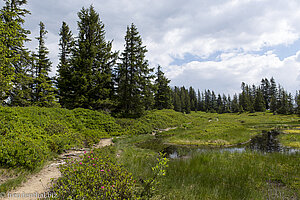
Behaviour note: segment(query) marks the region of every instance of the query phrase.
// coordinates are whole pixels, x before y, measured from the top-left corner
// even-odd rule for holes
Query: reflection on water
[[[276,136],[279,135],[279,132],[275,131],[271,131],[267,132],[264,132],[264,133],[253,138],[252,137],[250,144],[247,146],[252,150],[256,150],[264,152],[269,152],[267,153],[274,152],[282,152],[284,149],[280,144]]]
[[[288,148],[281,146],[277,138],[280,133],[277,131],[270,131],[268,132],[264,131],[263,133],[251,139],[251,140],[248,144],[241,146],[230,147],[226,148],[222,147],[216,148],[202,147],[200,148],[196,146],[186,146],[170,145],[164,144],[161,136],[135,145],[139,147],[165,153],[170,158],[174,159],[172,158],[189,157],[193,153],[204,153],[210,151],[227,152],[236,153],[240,153],[244,152],[248,150],[257,151],[265,153],[279,152],[292,154],[300,151],[299,149]]]

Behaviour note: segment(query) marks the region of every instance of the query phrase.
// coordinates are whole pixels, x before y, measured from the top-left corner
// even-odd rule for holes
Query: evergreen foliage
[[[25,49],[24,44],[28,40],[27,36],[30,32],[22,27],[25,21],[24,20],[25,15],[30,13],[26,9],[20,8],[28,2],[25,0],[5,0],[5,4],[0,11],[0,79],[0,105],[6,104],[9,99],[13,101],[15,105],[26,106],[27,104],[28,91],[26,90],[28,86],[28,76],[27,71],[29,56],[28,50]]]
[[[268,106],[268,102],[267,104],[265,100],[268,99],[268,95],[266,98],[263,93],[264,91],[265,90],[261,90],[259,87],[256,91],[256,95],[254,101],[254,107],[255,111],[262,112],[266,110],[266,106]]]
[[[40,29],[39,36],[35,38],[38,40],[39,44],[37,49],[38,51],[36,55],[36,61],[34,65],[34,74],[35,72],[34,81],[34,86],[35,84],[34,93],[34,104],[38,106],[45,107],[51,107],[55,105],[56,104],[55,99],[55,90],[52,79],[49,76],[49,72],[51,71],[51,67],[52,63],[48,57],[49,52],[46,46],[45,45],[45,37],[47,33],[45,29],[45,25],[41,21],[39,25]]]
[[[149,67],[148,61],[146,60],[145,55],[147,51],[145,46],[142,45],[142,39],[136,27],[133,23],[130,27],[128,25],[125,40],[125,47],[124,51],[121,55],[120,59],[121,61],[117,67],[117,91],[118,99],[119,107],[118,105],[119,112],[126,116],[139,116],[146,110],[151,109],[154,103],[153,92],[153,86],[151,82],[153,75],[150,73],[154,70]]]
[[[72,51],[74,47],[74,39],[69,27],[66,23],[67,22],[63,22],[60,31],[59,36],[60,34],[60,39],[59,44],[60,48],[59,63],[58,68],[57,85],[59,98],[59,102],[62,107],[64,107],[68,108],[72,107],[72,92],[75,90],[72,88],[72,84],[71,80],[73,72],[72,73],[72,68],[71,61]]]
[[[180,97],[180,92],[179,88],[175,86],[175,87],[172,92],[172,98],[173,98],[172,100],[174,108],[175,111],[180,112],[181,112],[182,109]]]
[[[296,105],[295,112],[296,114],[300,114],[300,91],[298,91],[296,92],[295,101]]]
[[[97,110],[110,110],[113,105],[112,99],[114,87],[113,81],[112,70],[116,62],[117,57],[117,53],[112,51],[112,42],[106,42],[105,35],[104,25],[100,19],[99,15],[91,5],[88,9],[82,8],[78,15],[79,19],[78,23],[79,35],[75,45],[74,55],[72,60],[73,70],[71,81],[72,93],[70,101],[74,102],[68,107],[72,108],[77,107],[87,108]]]
[[[273,76],[270,81],[266,78],[262,79],[262,82],[260,86],[256,86],[254,85],[250,86],[243,82],[241,85],[241,93],[233,95],[233,100],[228,94],[228,98],[224,93],[223,95],[219,94],[216,95],[215,92],[208,89],[203,92],[197,91],[197,96],[194,88],[190,87],[188,93],[189,99],[188,101],[185,95],[185,88],[183,87],[179,88],[175,86],[172,90],[172,101],[175,111],[189,113],[188,110],[197,111],[224,113],[231,113],[254,112],[263,112],[269,110],[275,114],[277,113],[282,114],[292,114],[298,112],[299,106],[294,108],[294,102],[298,105],[297,101],[299,100],[299,95],[297,92],[295,99],[293,97],[291,93],[287,93],[279,84],[278,88],[274,79]]]
[[[191,109],[191,111],[197,111],[197,96],[195,91],[193,87],[190,87],[189,90],[189,94]]]
[[[171,89],[169,86],[170,80],[169,80],[165,77],[163,72],[161,71],[161,67],[159,66],[158,65],[157,70],[155,84],[156,90],[154,99],[155,101],[155,108],[160,110],[163,109],[169,109],[172,107],[171,98]]]

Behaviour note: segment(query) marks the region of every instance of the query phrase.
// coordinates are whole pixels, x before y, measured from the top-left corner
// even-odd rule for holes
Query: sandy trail
[[[58,179],[61,175],[59,169],[59,165],[64,164],[66,159],[72,158],[79,159],[80,155],[84,155],[84,151],[87,151],[91,149],[82,149],[78,150],[71,150],[66,153],[60,155],[58,159],[51,163],[46,165],[39,173],[35,174],[28,178],[26,182],[22,183],[22,185],[14,190],[8,193],[5,198],[0,198],[2,200],[34,200],[38,199],[38,197],[42,199],[45,195],[49,195],[48,191],[51,186],[52,180]],[[93,148],[99,148],[113,144],[111,139],[102,139],[99,143],[93,146]]]

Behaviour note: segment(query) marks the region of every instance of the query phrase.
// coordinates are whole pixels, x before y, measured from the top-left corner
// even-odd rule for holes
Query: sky
[[[219,93],[231,94],[240,92],[241,82],[259,85],[262,78],[269,78],[274,77],[276,82],[281,84],[288,91],[294,93],[300,88],[300,0],[294,0],[169,0],[55,0],[28,0],[27,9],[32,13],[26,19],[25,27],[33,33],[29,36],[33,40],[27,45],[32,49],[36,48],[38,42],[34,39],[38,34],[40,20],[44,23],[48,31],[46,44],[50,51],[50,57],[53,63],[52,76],[56,73],[59,49],[58,44],[59,38],[58,34],[63,20],[69,25],[74,35],[77,36],[77,14],[82,7],[88,8],[92,3],[105,26],[107,40],[113,40],[113,49],[122,51],[124,46],[124,38],[127,26],[133,23],[137,26],[139,32],[148,51],[147,58],[151,67],[155,67],[159,64],[171,82],[171,86],[192,86],[201,91],[209,89]]]

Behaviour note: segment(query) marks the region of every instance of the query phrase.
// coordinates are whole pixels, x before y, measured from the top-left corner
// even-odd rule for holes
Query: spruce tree
[[[300,91],[298,91],[296,92],[295,101],[296,104],[295,113],[299,115],[300,113]]]
[[[291,114],[293,111],[292,97],[291,94],[289,94],[279,85],[278,93],[279,95],[277,103],[277,107],[276,111],[280,114]]]
[[[288,113],[286,114],[293,114],[294,112],[294,107],[293,102],[294,104],[293,99],[293,97],[291,93],[289,93],[288,96]]]
[[[175,111],[180,112],[182,111],[182,108],[180,96],[180,92],[179,88],[175,86],[175,87],[173,91],[173,106]]]
[[[256,94],[254,102],[254,110],[258,112],[264,112],[266,109],[265,98],[264,100],[263,90],[260,88],[259,87],[256,91]]]
[[[270,111],[274,113],[276,112],[277,108],[277,98],[273,95],[272,97],[271,95],[270,106]]]
[[[219,94],[218,93],[217,102],[217,111],[216,109],[217,113],[219,113],[220,114],[224,112],[224,107],[221,95]]]
[[[191,110],[193,111],[197,111],[197,96],[195,91],[193,87],[190,87],[189,90],[189,94],[190,100]]]
[[[91,109],[111,110],[114,105],[112,98],[114,91],[113,77],[112,70],[115,65],[117,57],[117,52],[112,52],[112,42],[106,42],[105,35],[104,25],[100,19],[98,14],[91,5],[88,9],[82,8],[78,15],[79,19],[78,23],[79,35],[75,46],[74,55],[72,61],[73,69],[71,81],[73,105],[73,107],[81,107]]]
[[[218,110],[217,99],[217,98],[214,91],[212,91],[211,96],[211,107],[210,112],[214,113]]]
[[[271,98],[270,91],[271,86],[269,81],[266,77],[265,79],[262,79],[261,84],[261,90],[264,100],[265,104],[265,108],[268,109],[270,108],[270,102]]]
[[[269,94],[272,99],[273,96],[277,97],[277,91],[278,93],[276,83],[274,78],[272,77],[270,80],[270,87]]]
[[[242,92],[239,96],[239,100],[240,112],[243,111],[248,111],[252,112],[254,111],[253,104],[253,98],[252,100],[250,89],[248,85],[246,85],[243,81],[241,85]]]
[[[67,22],[63,22],[59,33],[60,37],[59,43],[60,49],[59,61],[58,70],[57,85],[59,98],[59,102],[62,107],[68,108],[72,108],[73,101],[72,99],[72,95],[74,91],[74,89],[71,80],[73,72],[73,69],[71,63],[72,54],[72,50],[74,47],[74,39],[72,33],[69,28],[69,26],[65,23]]]
[[[198,88],[197,95],[197,111],[202,111],[203,106],[202,103],[202,99],[201,94],[199,89]]]
[[[40,28],[39,36],[35,38],[37,39],[39,44],[37,49],[38,51],[36,55],[35,72],[35,97],[34,101],[36,105],[44,107],[51,107],[56,105],[55,98],[55,90],[52,79],[49,76],[49,72],[51,71],[51,67],[52,63],[48,57],[49,52],[46,46],[45,45],[45,39],[47,32],[43,23],[44,22],[40,22],[39,26]]]
[[[6,38],[9,37],[10,32],[7,26],[3,20],[1,19],[0,24],[0,35],[1,33],[0,42],[0,105],[4,105],[7,98],[9,92],[12,87],[12,81],[14,76],[14,72],[13,65],[10,63],[14,60],[13,59],[12,57],[13,51],[9,49],[6,43]],[[2,19],[3,12],[1,9],[1,17]]]
[[[10,92],[9,102],[10,106],[31,106],[33,102],[33,93],[34,91],[32,85],[33,87],[34,80],[32,75],[33,69],[31,53],[25,50],[20,54],[21,58],[19,62],[14,66],[15,70],[15,76],[12,82],[13,82],[13,87]]]
[[[180,92],[181,108],[182,108],[181,111],[183,113],[189,114],[191,111],[191,107],[189,94],[187,88],[186,90],[184,86],[180,88]]]
[[[229,94],[228,97],[224,94],[223,95],[223,107],[224,113],[229,113],[230,112],[230,108],[231,100]]]
[[[151,108],[153,101],[153,85],[150,83],[154,76],[150,73],[154,70],[149,67],[148,61],[146,60],[145,55],[147,51],[145,45],[144,47],[142,43],[142,39],[136,27],[133,23],[130,27],[128,25],[125,40],[125,49],[121,55],[121,62],[117,68],[117,84],[118,82],[117,94],[119,98],[119,111],[125,115],[133,117],[141,115],[147,108]]]
[[[236,113],[240,111],[240,108],[238,100],[237,94],[234,94],[233,99],[231,103],[231,109],[233,113]]]
[[[30,32],[22,27],[25,21],[24,20],[25,15],[31,13],[25,9],[20,8],[27,3],[26,0],[5,0],[5,4],[0,11],[0,79],[0,105],[6,103],[9,96],[9,103],[18,99],[21,102],[20,106],[28,104],[27,99],[28,95],[27,95],[28,78],[27,74],[28,60],[30,60],[28,50],[24,48],[24,43],[30,40],[26,37]],[[17,105],[19,101],[16,101]]]
[[[157,70],[155,84],[156,91],[155,94],[155,108],[160,110],[163,109],[168,109],[172,108],[171,95],[171,90],[169,86],[170,80],[169,80],[165,77],[163,72],[161,71],[161,67],[159,66],[158,65]]]

